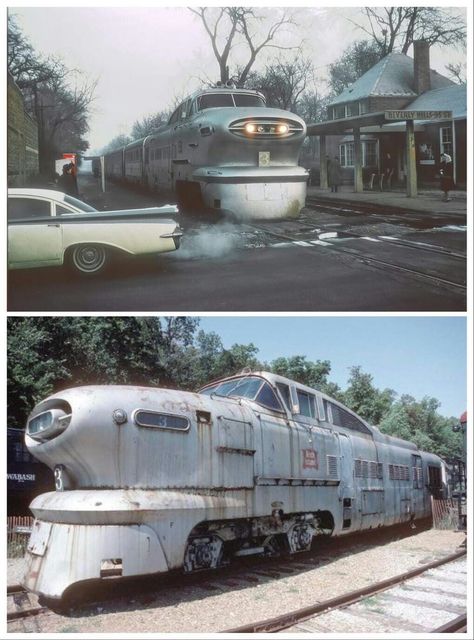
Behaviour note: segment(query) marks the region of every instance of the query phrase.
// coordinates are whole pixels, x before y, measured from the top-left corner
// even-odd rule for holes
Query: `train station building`
[[[320,187],[328,187],[327,162],[336,155],[339,159],[345,184],[354,184],[354,192],[360,192],[366,189],[405,188],[408,196],[416,197],[418,186],[429,187],[438,185],[440,155],[445,152],[452,157],[455,183],[465,189],[466,179],[466,122],[467,118],[466,85],[459,85],[430,68],[428,42],[418,40],[414,45],[414,59],[402,53],[392,53],[386,56],[332,101],[328,108],[328,121],[308,125],[308,136],[319,136],[319,165]]]

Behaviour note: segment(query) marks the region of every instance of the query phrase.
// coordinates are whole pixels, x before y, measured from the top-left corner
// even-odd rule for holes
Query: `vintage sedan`
[[[15,269],[59,265],[65,264],[84,274],[96,273],[104,269],[114,256],[152,254],[173,251],[179,247],[182,231],[178,223],[173,218],[179,211],[175,205],[149,208],[101,212],[74,197],[55,190],[10,188],[8,192],[8,268]]]

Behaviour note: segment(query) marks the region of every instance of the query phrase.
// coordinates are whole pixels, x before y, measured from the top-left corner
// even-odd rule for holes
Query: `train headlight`
[[[51,410],[45,411],[31,418],[27,424],[27,434],[35,440],[46,440],[57,435],[66,429],[71,419],[71,414],[67,414],[63,409],[52,409]]]
[[[289,126],[286,124],[279,124],[277,127],[277,132],[280,134],[287,134],[289,131]]]
[[[245,125],[245,129],[246,133],[251,134],[255,133],[257,130],[257,126],[253,123],[248,123]]]

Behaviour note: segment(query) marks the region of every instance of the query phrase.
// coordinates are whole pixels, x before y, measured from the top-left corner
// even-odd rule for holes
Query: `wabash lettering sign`
[[[303,468],[311,468],[318,469],[319,466],[318,461],[318,452],[313,449],[302,449],[303,461]]]

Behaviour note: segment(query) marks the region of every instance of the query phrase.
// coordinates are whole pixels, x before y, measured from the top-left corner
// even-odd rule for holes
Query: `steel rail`
[[[222,633],[274,633],[288,628],[296,624],[328,610],[340,608],[385,590],[395,585],[417,576],[429,570],[448,563],[466,555],[466,550],[461,550],[444,558],[437,560],[418,568],[379,582],[375,584],[311,605],[274,617],[222,631]]]
[[[7,585],[7,595],[19,594],[20,593],[26,592],[26,590],[22,585],[18,583],[19,584],[13,584]]]
[[[431,633],[465,633],[467,630],[467,614],[463,614],[439,627],[433,630]]]
[[[323,248],[333,252],[347,255],[353,258],[372,265],[388,270],[396,271],[413,275],[418,278],[430,281],[438,285],[443,285],[453,289],[458,289],[466,293],[467,286],[464,284],[448,280],[444,278],[392,263],[376,258],[362,254],[358,251],[345,249],[327,242]],[[249,226],[284,240],[298,243],[301,248],[312,250],[322,245],[315,245],[310,241],[302,241],[295,237],[269,230],[267,228],[251,223],[245,223]],[[302,246],[301,242],[307,243]]]
[[[392,219],[397,219],[407,222],[407,216],[411,216],[415,215],[427,218],[428,216],[433,219],[445,219],[446,213],[438,211],[428,213],[424,211],[389,205],[365,201],[357,202],[349,200],[319,197],[307,196],[306,203],[321,208],[329,206],[333,209],[339,209],[344,208],[356,214],[371,215],[380,217],[382,219],[386,220],[385,216],[388,215]],[[466,215],[462,213],[452,213],[448,216],[457,222],[462,222],[466,223]],[[383,206],[384,211],[384,215],[380,213],[380,206]]]
[[[7,622],[34,616],[41,614],[50,610],[45,607],[33,607],[33,608],[11,612],[7,612]]]
[[[419,250],[437,255],[444,255],[462,260],[466,260],[467,254],[450,250],[444,248],[408,240],[401,238],[389,238],[385,236],[377,236],[382,238],[379,241],[390,245]],[[352,231],[348,232],[341,231],[342,236],[346,236],[344,239],[350,240],[351,238],[358,239],[363,239],[367,238],[367,234],[359,234]],[[314,209],[313,205],[306,208]]]

